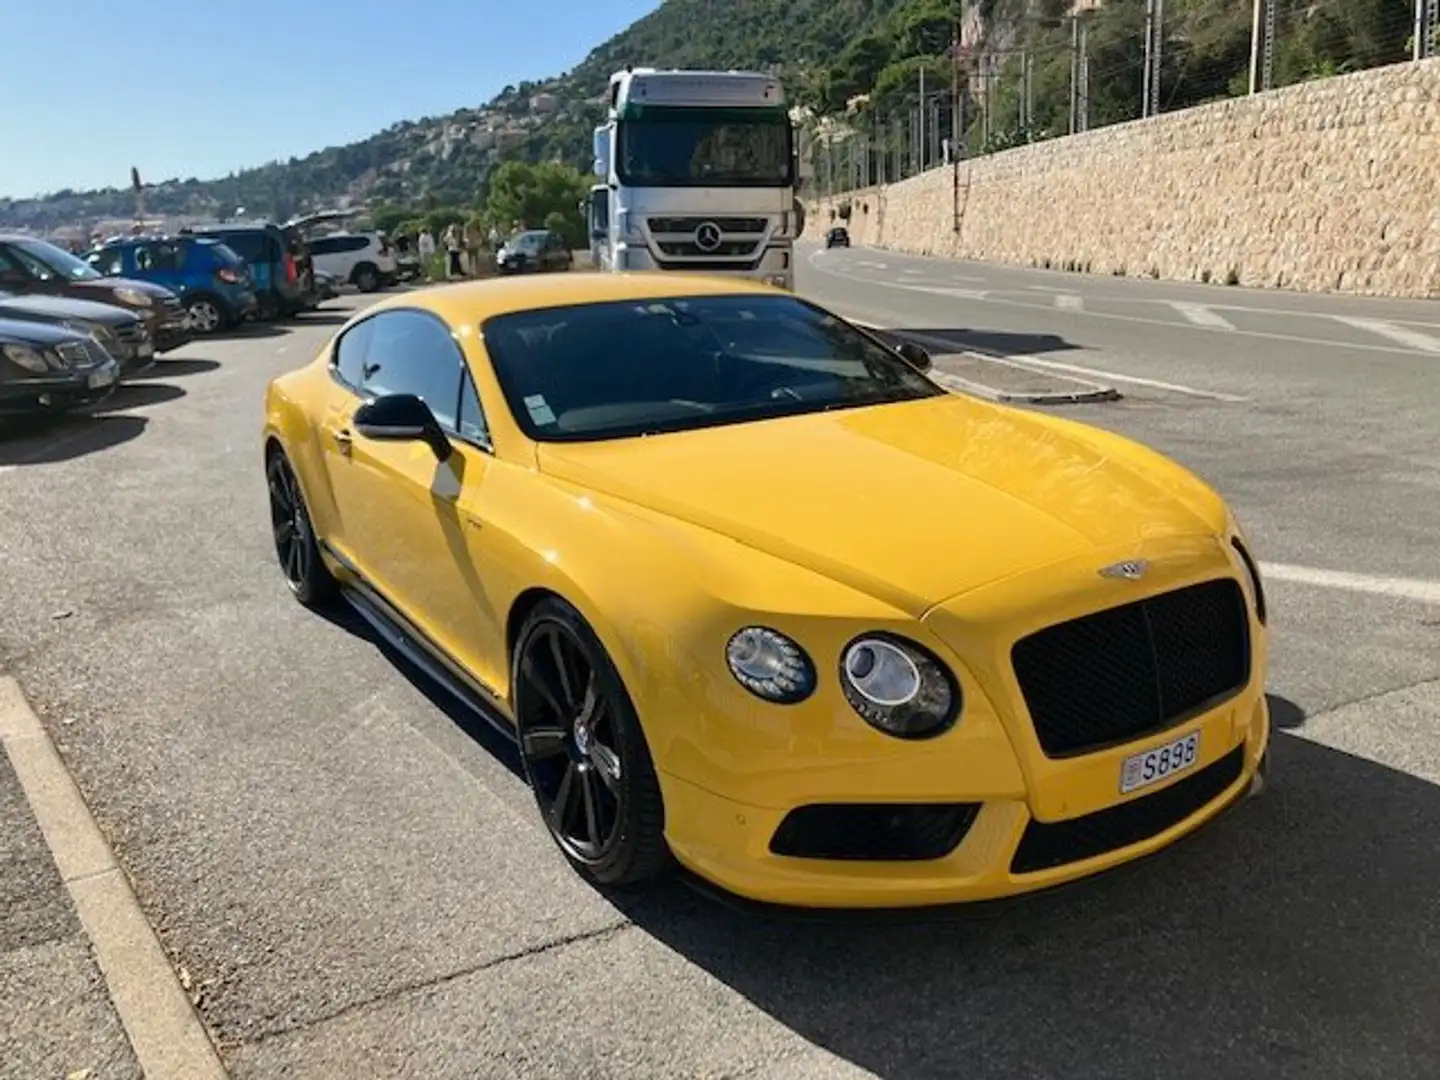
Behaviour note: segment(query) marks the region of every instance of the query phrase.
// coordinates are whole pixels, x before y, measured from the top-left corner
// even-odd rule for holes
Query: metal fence
[[[1440,0],[1102,0],[1087,0],[1057,18],[1034,13],[1002,37],[952,44],[944,56],[918,61],[913,87],[860,101],[843,116],[820,118],[807,132],[810,191],[822,197],[902,180],[934,167],[1072,133],[1354,71],[1440,55]]]

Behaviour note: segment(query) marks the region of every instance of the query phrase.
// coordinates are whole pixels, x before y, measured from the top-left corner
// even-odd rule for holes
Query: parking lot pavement
[[[58,743],[235,1078],[704,1077],[758,1078],[1089,1077],[1423,1077],[1440,1071],[1434,1001],[1440,1000],[1440,770],[1430,738],[1440,695],[1440,608],[1377,580],[1423,585],[1433,571],[1435,367],[1408,353],[1326,353],[1307,371],[1301,346],[1265,345],[1126,322],[1067,323],[1073,312],[1008,309],[834,279],[807,265],[802,290],[883,321],[1051,348],[1151,382],[1221,389],[1238,402],[1129,383],[1120,403],[1069,407],[1067,412],[1142,437],[1203,471],[1231,497],[1268,561],[1274,564],[1276,786],[1183,844],[1123,872],[997,911],[781,922],[734,911],[677,885],[608,900],[576,880],[542,831],[512,758],[353,622],[309,615],[291,600],[273,563],[257,437],[265,381],[313,354],[336,321],[195,344],[112,402],[101,419],[0,445],[0,546],[8,560],[0,585],[0,669],[15,674]]]

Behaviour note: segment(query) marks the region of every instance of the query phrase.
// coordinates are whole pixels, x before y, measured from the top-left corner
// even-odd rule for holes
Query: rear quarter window
[[[268,261],[267,242],[264,234],[257,232],[226,234],[222,236],[224,244],[245,261],[258,263]]]

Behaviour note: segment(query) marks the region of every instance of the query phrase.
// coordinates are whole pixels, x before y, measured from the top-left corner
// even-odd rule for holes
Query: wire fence
[[[1033,14],[1001,36],[915,60],[912,84],[860,98],[845,115],[817,119],[808,132],[808,188],[821,197],[907,179],[928,169],[1038,141],[1346,73],[1440,55],[1440,0],[1110,0],[1081,16]]]

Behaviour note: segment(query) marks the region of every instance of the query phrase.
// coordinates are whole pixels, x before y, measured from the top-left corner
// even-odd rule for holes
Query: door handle
[[[333,438],[340,452],[347,455],[351,452],[353,441],[353,436],[349,430],[342,428],[333,432]]]

